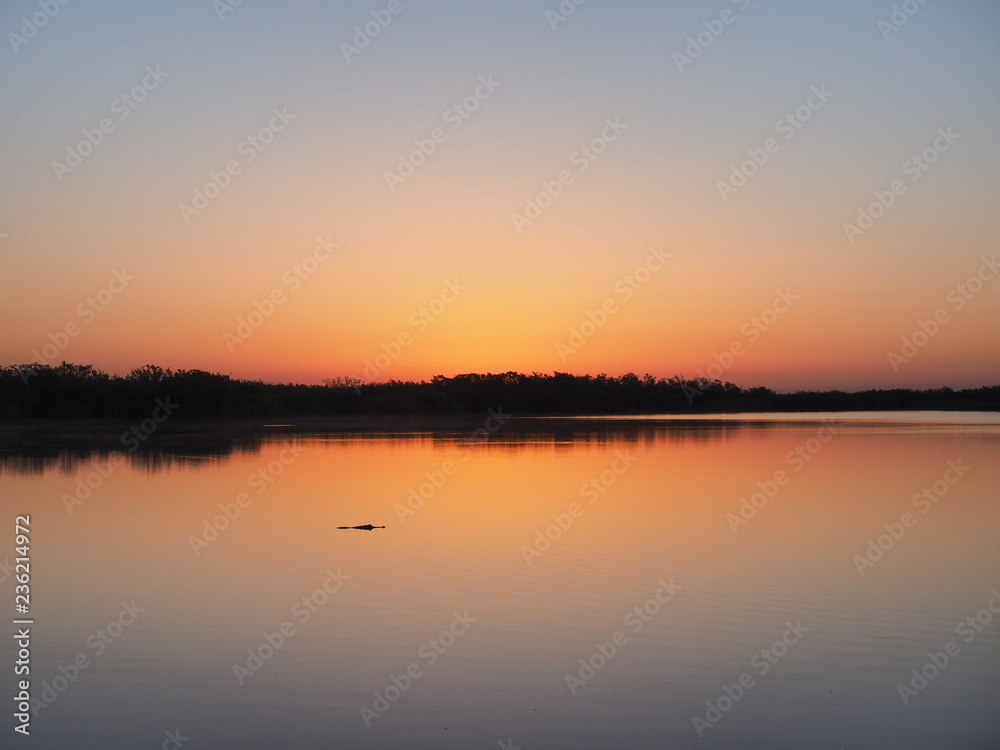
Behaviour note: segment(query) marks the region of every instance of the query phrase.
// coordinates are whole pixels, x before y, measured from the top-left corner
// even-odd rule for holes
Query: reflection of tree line
[[[330,379],[323,385],[271,384],[196,370],[172,371],[149,365],[136,369],[125,376],[112,376],[90,366],[65,364],[57,366],[29,365],[0,367],[0,420],[88,418],[147,418],[157,398],[179,404],[179,415],[185,419],[277,418],[299,416],[478,414],[499,406],[514,414],[629,414],[782,411],[897,410],[1000,410],[1000,386],[954,391],[949,388],[921,391],[900,389],[846,393],[838,391],[780,394],[763,387],[743,389],[729,382],[676,376],[667,379],[627,374],[620,377],[537,373],[468,374],[452,377],[436,376],[429,381],[369,383],[350,378]]]
[[[39,474],[56,467],[65,472],[73,472],[79,462],[95,460],[98,465],[125,463],[152,473],[171,468],[226,461],[233,453],[256,454],[267,441],[267,437],[243,426],[206,423],[196,430],[190,425],[167,425],[134,450],[126,446],[121,439],[129,425],[126,421],[107,420],[96,423],[53,421],[13,424],[0,424],[0,474],[7,472],[23,475]]]
[[[387,449],[411,448],[424,443],[440,448],[477,452],[559,451],[577,443],[653,444],[659,441],[680,442],[718,440],[741,432],[773,429],[778,422],[657,421],[638,418],[622,421],[580,418],[510,419],[494,434],[470,437],[483,420],[478,414],[414,419],[372,415],[350,419],[326,418],[299,418],[294,424],[266,425],[257,420],[168,422],[136,451],[124,449],[121,437],[131,423],[127,420],[81,421],[43,421],[0,424],[0,474],[36,475],[55,468],[71,474],[80,462],[93,461],[98,473],[104,464],[124,462],[152,473],[171,468],[226,461],[233,453],[256,454],[265,448],[289,441],[314,438],[345,441],[370,440]]]

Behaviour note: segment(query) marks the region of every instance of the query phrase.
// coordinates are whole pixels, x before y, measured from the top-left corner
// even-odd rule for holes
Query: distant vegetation
[[[762,386],[746,389],[720,380],[640,377],[630,373],[620,377],[537,373],[468,374],[452,377],[436,376],[429,381],[368,383],[349,378],[330,379],[323,385],[273,384],[198,370],[174,371],[147,364],[123,376],[110,375],[91,366],[64,363],[58,366],[26,365],[0,367],[0,420],[87,418],[139,418],[149,416],[159,399],[178,405],[178,417],[189,419],[224,419],[385,414],[402,415],[483,413],[501,406],[507,413],[566,415],[802,411],[885,410],[1000,410],[1000,385],[956,391],[946,387],[933,390],[873,390],[851,393],[837,391],[778,394]]]

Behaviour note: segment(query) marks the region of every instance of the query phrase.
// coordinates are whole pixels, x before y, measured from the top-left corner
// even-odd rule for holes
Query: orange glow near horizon
[[[981,343],[995,335],[996,299],[980,295],[959,311],[945,298],[953,288],[924,278],[904,297],[881,300],[875,288],[868,299],[853,303],[815,283],[796,283],[797,274],[755,273],[733,260],[740,277],[715,278],[708,253],[651,242],[615,254],[569,246],[560,253],[562,259],[543,262],[522,247],[514,254],[498,242],[493,254],[506,253],[504,266],[493,270],[489,256],[439,261],[423,271],[414,259],[384,270],[343,244],[311,274],[297,279],[293,270],[314,249],[315,239],[306,238],[265,263],[199,267],[199,272],[121,264],[135,279],[90,321],[77,307],[102,289],[111,276],[93,273],[64,284],[58,296],[81,303],[48,304],[48,312],[9,331],[4,347],[9,363],[26,363],[37,354],[57,354],[51,361],[87,363],[120,375],[147,362],[175,369],[201,369],[268,381],[318,383],[329,377],[352,376],[370,380],[419,380],[471,372],[650,373],[657,377],[709,375],[745,386],[764,385],[775,389],[971,386],[992,384],[1000,367],[1000,349],[984,350]],[[887,357],[940,308],[948,311],[949,323],[895,374]],[[642,283],[626,281],[646,260],[653,245],[672,255]],[[771,308],[781,289],[799,298],[777,315]],[[38,304],[15,293],[6,303],[23,310]],[[63,336],[69,322],[79,325],[77,336]],[[462,291],[441,301],[449,283]],[[267,299],[277,289],[279,304]]]
[[[46,31],[28,53],[11,57],[2,74],[11,114],[3,155],[2,273],[0,364],[73,361],[121,375],[144,364],[227,373],[240,378],[316,383],[337,376],[415,380],[472,372],[501,371],[715,376],[745,386],[763,385],[780,390],[993,385],[1000,379],[1000,286],[995,258],[996,102],[981,93],[993,89],[998,52],[981,12],[921,9],[922,25],[907,27],[908,44],[885,43],[860,8],[838,5],[779,20],[748,10],[735,34],[683,73],[667,60],[666,38],[703,22],[694,9],[649,3],[644,24],[611,7],[589,8],[556,34],[542,16],[469,8],[414,18],[347,65],[320,30],[354,26],[347,4],[311,9],[308,21],[274,8],[239,12],[240,31],[221,25],[213,32],[171,5],[126,34],[96,11]],[[53,174],[53,166],[107,110],[104,105],[149,62],[146,49],[156,49],[169,76],[69,174]],[[776,134],[774,120],[800,106],[820,84],[834,93],[789,139]],[[735,193],[721,195],[719,187],[769,135],[781,146]],[[896,178],[907,187],[859,238],[845,228]],[[949,121],[960,136],[916,182],[902,166],[932,146]],[[77,312],[122,269],[135,278],[91,319]],[[249,159],[239,146],[284,107],[293,118]],[[622,283],[647,261],[652,246],[672,255],[627,300]],[[441,115],[479,90],[484,75],[499,83],[456,128]],[[896,368],[890,360],[940,309],[950,318]],[[764,329],[752,323],[785,288],[799,298]],[[421,316],[454,279],[466,289],[437,315]],[[413,339],[372,376],[365,367],[403,335]],[[428,157],[415,150],[438,125],[447,135]],[[207,36],[179,46],[169,30],[193,26]],[[418,163],[402,183],[386,179],[408,159]],[[270,37],[296,27],[288,55]],[[848,39],[858,57],[845,59],[829,39]],[[592,327],[580,345],[561,351],[577,327]],[[320,237],[338,246],[320,262],[314,254]],[[108,44],[121,46],[121,66],[106,66]],[[949,297],[979,273],[975,295]],[[629,38],[629,54],[595,38]],[[618,311],[593,324],[609,299]],[[234,159],[239,173],[213,183]],[[216,65],[220,48],[233,65]],[[941,49],[932,63],[921,50]],[[745,346],[730,363],[724,352]],[[270,311],[272,291],[284,300]]]

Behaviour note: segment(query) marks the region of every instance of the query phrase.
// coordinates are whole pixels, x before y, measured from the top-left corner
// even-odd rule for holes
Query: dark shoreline
[[[498,408],[517,415],[566,416],[745,413],[928,410],[955,411],[1000,411],[1000,385],[958,390],[945,387],[926,390],[904,389],[779,393],[764,387],[743,388],[729,382],[700,378],[596,375],[497,373],[438,376],[422,382],[396,381],[370,383],[350,378],[331,379],[324,385],[280,384],[237,379],[223,374],[194,370],[170,371],[149,364],[122,376],[112,376],[91,366],[65,363],[58,366],[24,365],[0,367],[0,425],[35,420],[86,419],[156,420],[162,422],[185,420],[227,421],[347,420],[374,417],[409,420],[459,419]]]

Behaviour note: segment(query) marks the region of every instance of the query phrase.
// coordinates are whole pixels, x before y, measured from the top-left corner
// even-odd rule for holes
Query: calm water
[[[37,702],[29,742],[13,733],[9,699],[3,745],[42,748],[160,748],[179,730],[184,748],[502,748],[710,748],[983,748],[1000,746],[1000,422],[995,414],[838,415],[754,419],[510,420],[489,437],[462,429],[343,432],[268,426],[264,437],[213,451],[180,447],[110,463],[108,452],[7,453],[0,476],[0,497],[11,532],[16,513],[31,513],[31,690]],[[9,640],[1,653],[10,697],[15,656]],[[15,581],[3,569],[0,597],[13,601]],[[0,560],[13,563],[12,533],[4,532]],[[370,523],[385,529],[337,530]]]

